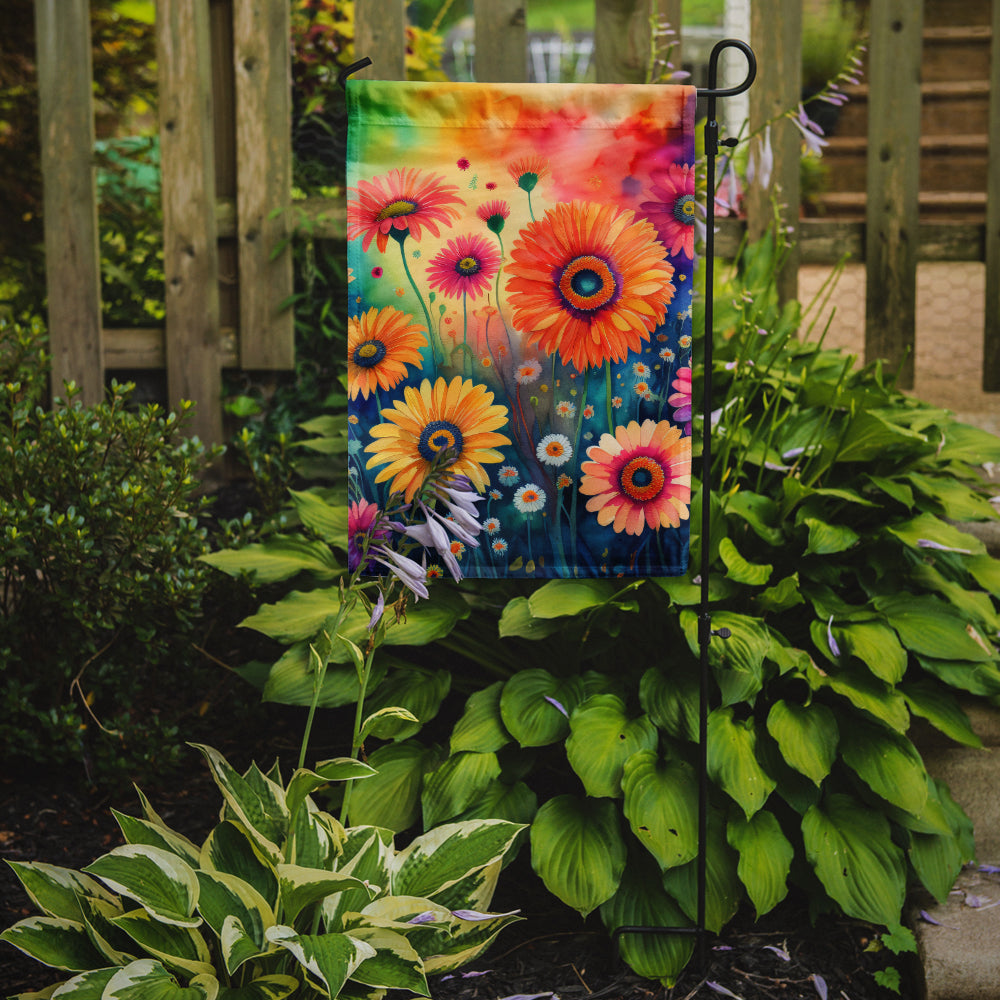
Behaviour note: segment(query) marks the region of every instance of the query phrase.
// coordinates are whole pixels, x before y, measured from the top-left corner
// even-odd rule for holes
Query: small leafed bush
[[[0,324],[0,695],[0,741],[5,759],[60,764],[83,759],[92,775],[125,768],[130,760],[176,753],[176,730],[156,713],[155,695],[192,660],[186,640],[196,625],[207,576],[197,557],[207,550],[205,530],[198,525],[197,476],[209,457],[204,446],[184,433],[188,406],[167,415],[157,406],[130,407],[131,386],[113,384],[104,403],[84,407],[75,386],[67,385],[65,398],[44,409],[46,365],[39,324]],[[137,699],[143,694],[141,719]]]
[[[115,1000],[154,997],[200,1000],[279,1000],[286,997],[379,998],[390,988],[429,997],[426,975],[453,970],[478,956],[517,913],[487,913],[504,857],[523,828],[500,820],[445,825],[397,850],[390,831],[370,826],[344,827],[309,796],[332,781],[369,779],[374,770],[353,758],[339,758],[296,770],[286,786],[275,767],[265,774],[255,764],[241,775],[215,750],[201,746],[225,803],[218,823],[200,846],[167,826],[140,793],[144,818],[115,814],[127,842],[80,871],[39,863],[12,862],[13,869],[42,915],[26,918],[3,932],[1,938],[52,968],[75,974],[59,987],[58,996]]]

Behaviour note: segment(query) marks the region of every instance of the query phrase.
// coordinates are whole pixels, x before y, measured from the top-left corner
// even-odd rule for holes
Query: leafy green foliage
[[[45,392],[45,359],[41,327],[0,323],[0,448],[6,457],[0,465],[0,667],[3,675],[0,737],[5,759],[63,764],[82,758],[106,777],[137,762],[175,753],[176,732],[169,717],[132,716],[140,692],[153,693],[152,679],[165,682],[191,664],[190,644],[209,577],[197,558],[207,549],[206,533],[197,520],[205,502],[195,499],[198,475],[210,457],[203,445],[185,434],[187,408],[167,415],[154,406],[132,409],[129,386],[113,385],[105,403],[83,407],[73,386],[67,386],[67,399],[47,411],[37,404]]]
[[[413,840],[405,849],[395,849],[390,832],[374,826],[345,827],[318,807],[310,795],[331,782],[367,780],[374,770],[351,758],[338,758],[297,770],[285,786],[276,767],[266,774],[254,765],[241,775],[215,749],[201,745],[225,804],[219,822],[200,847],[165,825],[141,795],[144,818],[116,815],[127,841],[79,872],[43,863],[13,862],[11,866],[41,915],[24,919],[3,932],[0,938],[52,968],[75,974],[59,987],[60,995],[114,998],[174,997],[185,998],[380,997],[391,988],[429,997],[426,975],[453,970],[478,956],[517,914],[487,912],[499,869],[522,827],[500,820],[450,823]]]

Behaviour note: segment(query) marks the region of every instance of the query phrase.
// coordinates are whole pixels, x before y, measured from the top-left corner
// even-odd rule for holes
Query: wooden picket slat
[[[986,242],[984,256],[986,263],[985,317],[983,360],[983,390],[989,392],[1000,392],[1000,0],[993,0],[992,18],[991,67],[989,122],[986,233]]]
[[[244,0],[233,5],[233,60],[236,89],[237,227],[239,254],[239,338],[240,366],[245,369],[294,369],[294,313],[284,303],[294,291],[288,208],[291,201],[292,158],[288,124],[291,113],[290,34],[290,5],[268,0]]]
[[[365,56],[372,58],[373,65],[354,74],[359,78],[386,80],[406,80],[405,58],[406,40],[406,0],[356,0],[354,16],[355,34],[355,56],[358,60]]]
[[[197,403],[191,430],[206,442],[223,441],[220,380],[218,258],[215,204],[214,142],[208,5],[206,0],[160,0],[157,6],[156,34],[160,97],[160,127],[166,297],[166,360],[169,403],[187,399]]]
[[[802,5],[800,0],[782,0],[766,5],[758,4],[751,6],[751,39],[760,72],[749,92],[750,129],[753,133],[772,119],[797,106],[801,95],[801,61]],[[793,228],[792,239],[797,235],[799,219],[801,134],[794,124],[786,118],[780,118],[771,127],[774,167],[766,189],[757,182],[750,186],[746,199],[749,235],[751,239],[759,239],[775,219],[774,202],[780,205],[781,226]],[[800,254],[799,243],[794,242],[776,279],[779,298],[785,302],[797,297]]]
[[[916,317],[916,276],[919,212],[919,178],[923,4],[905,0],[872,0],[870,14],[869,83],[866,237],[866,307],[865,358],[886,360],[893,371],[898,370],[900,388],[913,388]]]
[[[100,266],[98,240],[93,121],[91,38],[88,0],[35,0],[42,167],[44,180],[43,202],[48,306],[49,349],[52,355],[51,384],[54,395],[63,395],[63,381],[75,381],[80,388],[80,400],[87,405],[98,403],[104,394],[104,367],[101,333]]]
[[[525,9],[525,0],[474,0],[475,79],[479,82],[524,82],[527,78],[527,39]]]

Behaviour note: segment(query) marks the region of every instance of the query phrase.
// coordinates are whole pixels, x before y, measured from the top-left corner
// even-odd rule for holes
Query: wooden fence
[[[157,17],[166,286],[166,328],[112,331],[101,327],[87,0],[36,0],[50,329],[54,386],[73,378],[87,401],[100,399],[107,369],[166,369],[169,401],[187,398],[198,402],[196,431],[205,441],[222,441],[221,369],[277,371],[293,367],[293,316],[282,304],[292,291],[291,254],[274,252],[290,235],[291,170],[289,0],[157,0]],[[921,222],[918,215],[920,73],[923,3],[916,0],[871,0],[868,95],[867,210],[864,222],[786,218],[798,239],[780,280],[783,295],[794,296],[799,263],[834,262],[848,252],[867,269],[866,355],[897,363],[910,351],[903,385],[912,384],[917,261],[986,261],[983,388],[1000,392],[1000,41],[1000,0],[993,0],[986,223]],[[802,0],[754,0],[750,33],[760,69],[750,95],[750,129],[799,101]],[[595,0],[594,62],[598,82],[641,82],[647,74],[651,16],[681,25],[682,0]],[[477,80],[521,82],[527,74],[525,5],[531,0],[474,0]],[[726,219],[715,245],[722,256],[732,252],[745,228],[758,235],[772,218],[771,199],[798,207],[800,136],[790,122],[774,129],[775,170],[768,189],[748,192],[746,222]],[[356,52],[373,58],[367,76],[401,80],[405,74],[405,0],[355,0]],[[299,205],[314,236],[342,239],[346,230],[343,199]]]

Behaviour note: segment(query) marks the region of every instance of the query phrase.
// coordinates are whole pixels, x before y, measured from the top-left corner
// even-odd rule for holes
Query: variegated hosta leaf
[[[327,930],[345,929],[342,925],[343,915],[348,912],[362,910],[371,901],[371,891],[382,892],[387,890],[390,879],[391,856],[393,851],[391,832],[372,827],[353,827],[347,831],[342,853],[338,861],[337,869],[341,874],[350,875],[360,880],[367,887],[345,890],[324,899],[322,903],[324,925]]]
[[[425,776],[421,799],[424,826],[429,828],[454,818],[473,803],[500,774],[501,769],[495,753],[461,752],[450,756],[434,771]]]
[[[362,880],[336,871],[326,871],[285,864],[279,864],[277,868],[279,879],[282,909],[285,919],[294,921],[304,908],[333,894],[349,889],[360,889],[369,893],[369,898],[374,895],[374,891],[365,886]]]
[[[105,958],[105,964],[123,966],[140,957],[140,949],[136,948],[135,942],[114,925],[113,920],[124,912],[120,902],[110,903],[103,899],[87,896],[80,899],[85,924],[92,942]]]
[[[217,751],[205,745],[194,744],[203,754],[208,762],[215,781],[228,807],[239,821],[244,825],[271,863],[277,863],[280,857],[279,845],[285,837],[289,818],[283,789],[258,771],[251,769],[247,776],[240,776]]]
[[[748,820],[739,816],[730,820],[727,829],[728,843],[740,853],[737,872],[759,917],[768,912],[788,894],[787,879],[794,854],[794,849],[783,833],[775,816],[769,811],[761,810]]]
[[[267,949],[263,931],[275,923],[275,916],[270,905],[250,884],[226,873],[198,871],[198,878],[200,886],[199,912],[221,941],[226,920],[237,920],[243,937],[249,938],[257,954]],[[241,958],[236,964],[230,965],[231,948],[226,950],[227,971],[232,975],[240,963],[246,960],[245,948],[240,945]]]
[[[530,834],[532,866],[552,893],[585,916],[614,894],[618,887],[626,863],[626,847],[620,831],[617,806],[609,800],[562,795],[550,799],[541,806],[532,825]]]
[[[186,837],[162,825],[150,821],[129,816],[113,809],[111,810],[127,842],[131,844],[142,844],[159,848],[175,854],[192,867],[197,866],[200,851],[198,847]]]
[[[123,931],[148,953],[159,959],[169,967],[181,970],[190,975],[207,974],[213,972],[210,952],[202,935],[194,929],[160,922],[150,916],[145,910],[137,909],[112,919],[112,923]]]
[[[450,934],[442,940],[433,953],[425,957],[424,966],[426,974],[439,974],[457,969],[476,959],[485,951],[504,927],[523,918],[515,912],[496,914],[480,914],[474,919],[466,919],[462,916],[469,911],[453,910],[454,921]]]
[[[777,784],[760,766],[756,754],[756,734],[752,717],[740,722],[734,719],[732,707],[713,709],[708,720],[707,768],[710,778],[739,804],[748,818],[761,808]]]
[[[27,995],[20,994],[21,999],[27,996],[39,998],[51,996],[54,1000],[101,1000],[104,994],[104,989],[120,968],[116,966],[88,971],[75,976],[58,986],[54,991]]]
[[[849,739],[843,741],[841,752],[844,761],[874,792],[904,811],[917,815],[921,813],[927,800],[928,790],[927,774],[920,755],[907,737],[856,718],[852,722]]]
[[[623,774],[624,812],[636,837],[657,861],[662,870],[686,863],[696,856],[698,851],[697,782],[690,765],[677,760],[661,761],[653,750],[647,750],[635,754],[626,761]]]
[[[311,799],[307,799],[304,805],[294,814],[289,839],[285,846],[285,857],[289,862],[310,868],[327,869],[334,868],[345,836],[344,829],[338,820],[314,806]]]
[[[826,706],[818,702],[802,705],[778,699],[772,706],[767,719],[767,730],[778,743],[783,758],[792,767],[809,778],[818,786],[829,773],[835,759],[839,736],[839,731],[833,712]]]
[[[482,820],[446,824],[419,836],[394,858],[391,879],[391,890],[393,894],[413,895],[434,898],[441,892],[472,873],[500,861],[512,845],[522,826],[501,820]]]
[[[561,679],[542,669],[529,669],[518,672],[505,683],[500,700],[501,716],[504,726],[523,747],[548,745],[564,738],[569,730],[569,716],[585,695],[582,680],[578,677]]]
[[[566,742],[566,754],[570,765],[581,780],[588,795],[595,797],[619,798],[622,794],[621,787],[623,767],[627,759],[637,751],[654,749],[658,741],[658,730],[647,715],[631,720],[626,714],[624,701],[613,695],[593,695],[575,709],[570,720],[571,733]]]
[[[107,963],[94,947],[82,923],[64,918],[41,916],[33,916],[20,921],[0,933],[0,941],[5,941],[42,963],[51,967],[74,972],[101,967]]]
[[[199,891],[198,880],[192,867],[172,852],[143,844],[127,844],[113,849],[83,870],[97,876],[112,890],[138,902],[151,916],[164,923],[185,927],[196,927],[201,921],[195,913]]]
[[[84,918],[78,898],[85,895],[103,899],[112,903],[117,899],[95,879],[75,870],[38,862],[8,861],[9,865],[36,907],[46,915],[78,921]]]
[[[905,891],[905,866],[901,849],[892,842],[889,823],[881,813],[865,806],[847,794],[831,794],[821,803],[810,808],[803,819],[802,827],[806,856],[826,890],[848,916],[882,925],[892,925],[899,922]]]
[[[217,871],[232,875],[251,885],[273,908],[277,905],[278,891],[277,875],[272,864],[265,856],[242,824],[231,821],[224,821],[215,827],[201,847],[200,868],[206,871]]]
[[[351,975],[352,980],[369,986],[390,989],[404,989],[422,996],[430,996],[421,957],[403,935],[389,929],[369,926],[360,926],[350,932],[352,938],[366,942],[375,950],[375,955],[363,961]]]
[[[266,932],[269,941],[289,951],[312,980],[318,983],[327,990],[330,996],[337,996],[347,980],[364,961],[375,956],[375,949],[365,942],[342,933],[331,933],[319,935],[298,935],[290,926],[276,925]]]
[[[503,724],[500,708],[500,696],[504,685],[502,681],[498,681],[473,694],[468,699],[462,716],[455,725],[451,736],[450,749],[452,754],[462,751],[495,752],[510,742],[511,738]]]
[[[395,832],[401,832],[414,824],[420,816],[420,795],[425,772],[437,765],[439,758],[437,753],[415,741],[406,741],[381,747],[369,756],[369,763],[379,772],[373,778],[359,783],[352,788],[350,804],[350,825],[369,825],[387,828]]]
[[[109,981],[102,996],[102,1000],[218,1000],[219,984],[216,978],[210,974],[196,976],[187,987],[180,986],[174,976],[158,962],[150,959],[141,959],[118,971]]]
[[[273,974],[260,977],[247,984],[237,987],[223,987],[218,996],[217,1000],[284,1000],[292,995],[300,986],[300,980],[288,975]]]
[[[600,915],[607,930],[612,933],[619,927],[649,926],[656,927],[689,927],[692,923],[662,887],[655,864],[637,855],[630,859],[616,893],[600,907]],[[690,934],[670,934],[626,933],[619,937],[620,955],[637,974],[672,986],[692,955],[695,937]]]

